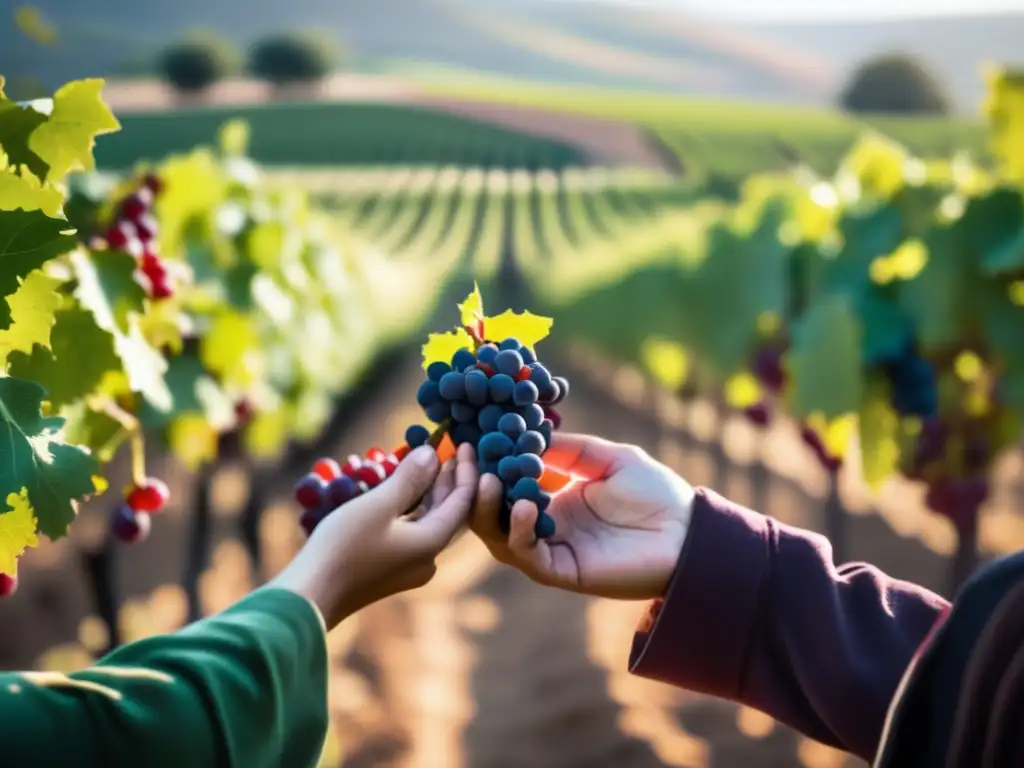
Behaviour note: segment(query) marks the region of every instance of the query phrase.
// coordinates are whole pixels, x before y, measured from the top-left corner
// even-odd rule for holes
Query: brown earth
[[[782,767],[836,768],[862,764],[800,736],[757,712],[632,677],[624,670],[630,637],[641,606],[576,596],[539,587],[510,569],[495,564],[475,538],[466,535],[441,557],[439,576],[426,588],[385,601],[354,617],[331,635],[333,729],[323,766],[433,768],[655,768],[659,766]],[[635,374],[578,351],[557,368],[567,367],[575,385],[564,412],[569,427],[639,444],[696,483],[714,485],[738,501],[761,508],[786,522],[823,531],[824,479],[785,425],[762,442],[739,421],[728,420],[719,448],[706,440],[717,432],[715,412],[704,404],[685,405],[652,392]],[[26,559],[21,591],[0,607],[0,667],[66,669],[86,664],[103,638],[69,545],[46,545]],[[124,551],[117,570],[127,601],[120,615],[128,640],[176,628],[184,621],[184,595],[179,587],[186,530],[187,473],[169,466],[157,468],[174,483],[178,504],[159,520],[151,540]],[[927,540],[944,545],[940,522],[933,518],[908,524],[917,512],[906,506],[900,512],[863,509],[847,517],[849,556],[871,560],[895,575],[942,589],[946,560]],[[228,466],[215,481],[218,547],[201,589],[207,614],[228,604],[255,585],[250,566],[233,527],[248,479]],[[381,389],[375,402],[364,410],[335,452],[340,456],[374,444],[395,442],[415,414],[407,387],[421,372],[412,358]],[[282,566],[301,541],[287,497],[288,478],[282,478],[278,496],[262,523],[270,574]],[[79,529],[80,540],[99,519],[100,509],[91,509]],[[749,464],[760,450],[769,465],[787,472],[759,471]],[[995,539],[1013,547],[1015,532],[1004,529]]]

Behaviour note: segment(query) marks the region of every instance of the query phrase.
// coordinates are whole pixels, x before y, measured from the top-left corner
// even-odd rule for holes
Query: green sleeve
[[[282,589],[261,588],[227,610],[168,635],[152,637],[120,648],[87,669],[66,676],[58,673],[7,673],[0,676],[0,763],[13,766],[41,766],[183,768],[277,767],[302,768],[318,764],[327,729],[327,655],[323,620],[316,608],[300,596]]]

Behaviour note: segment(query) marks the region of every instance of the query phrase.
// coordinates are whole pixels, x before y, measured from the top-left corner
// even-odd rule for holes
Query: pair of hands
[[[426,584],[436,571],[435,557],[469,525],[498,560],[519,569],[538,583],[585,594],[621,599],[648,599],[664,595],[685,541],[694,497],[693,487],[636,447],[609,442],[593,436],[557,434],[544,457],[545,465],[573,476],[577,481],[555,496],[547,512],[556,519],[557,533],[551,540],[537,540],[532,531],[538,512],[532,502],[520,501],[513,507],[510,534],[503,535],[498,526],[502,483],[492,475],[480,477],[473,448],[463,444],[454,459],[441,466],[434,450],[426,446],[411,452],[392,477],[371,492],[346,505],[341,513],[329,515],[318,527],[301,552],[273,583],[300,593],[319,606],[329,629],[359,609],[390,595]]]

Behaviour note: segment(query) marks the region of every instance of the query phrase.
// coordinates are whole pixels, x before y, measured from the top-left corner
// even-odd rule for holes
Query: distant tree
[[[240,56],[231,43],[211,33],[195,33],[166,49],[161,56],[158,68],[164,78],[178,91],[186,95],[195,95],[204,91],[216,82],[237,70]]]
[[[248,64],[249,72],[256,77],[266,81],[279,88],[291,86],[303,86],[315,84],[321,81],[335,69],[339,60],[339,51],[336,42],[325,36],[312,32],[291,32],[268,37],[258,42],[252,49]]]
[[[893,53],[879,56],[866,61],[855,71],[840,97],[842,107],[852,112],[867,113],[913,114],[947,114],[950,110],[950,103],[943,84],[914,56],[901,53]]]

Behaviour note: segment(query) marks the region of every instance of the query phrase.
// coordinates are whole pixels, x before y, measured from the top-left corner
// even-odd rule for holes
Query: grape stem
[[[129,436],[131,455],[131,473],[133,482],[138,488],[146,485],[145,446],[144,436],[140,423],[136,417],[122,408],[112,399],[108,397],[95,397],[88,400],[88,405],[92,410],[103,413],[119,423],[121,427]]]
[[[450,425],[450,419],[444,419],[435,429],[428,439],[427,443],[436,450],[445,436]]]

